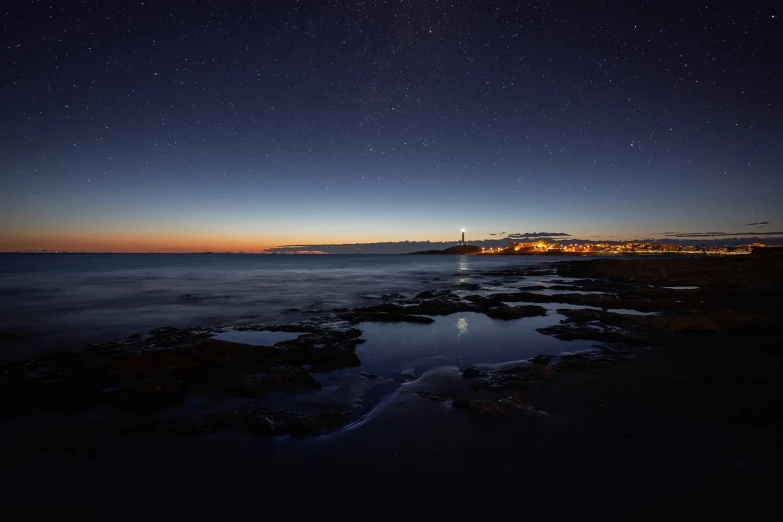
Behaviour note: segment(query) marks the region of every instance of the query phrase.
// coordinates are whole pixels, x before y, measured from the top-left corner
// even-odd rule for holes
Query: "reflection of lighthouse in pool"
[[[462,232],[462,234],[461,245],[464,246],[466,245],[465,238],[465,230],[463,227]]]

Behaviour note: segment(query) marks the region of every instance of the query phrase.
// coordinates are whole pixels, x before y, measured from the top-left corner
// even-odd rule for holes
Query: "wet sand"
[[[400,520],[510,516],[515,518],[608,520],[713,518],[717,520],[757,518],[766,512],[775,513],[779,486],[783,481],[783,277],[781,256],[733,258],[571,262],[559,266],[556,278],[589,278],[596,283],[578,283],[596,289],[613,290],[611,300],[600,294],[587,295],[596,310],[611,309],[622,301],[658,310],[659,316],[639,316],[632,322],[601,312],[562,325],[569,329],[621,321],[621,331],[648,339],[651,346],[626,349],[635,359],[597,368],[559,366],[557,378],[535,380],[515,389],[482,389],[457,366],[440,367],[378,396],[379,403],[359,422],[318,437],[255,437],[230,429],[194,436],[163,436],[154,433],[134,432],[95,440],[94,449],[78,442],[105,432],[101,416],[61,433],[73,443],[72,450],[20,461],[9,457],[51,437],[52,416],[34,413],[4,422],[2,479],[12,515],[33,519],[73,512],[83,520],[192,519],[284,516],[294,518]],[[497,399],[519,394],[543,416],[519,411],[484,416],[456,407],[457,401]],[[664,286],[696,286],[681,297],[657,289]]]

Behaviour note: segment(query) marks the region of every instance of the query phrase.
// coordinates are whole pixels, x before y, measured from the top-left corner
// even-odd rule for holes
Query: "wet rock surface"
[[[619,343],[636,346],[647,346],[653,344],[653,340],[649,336],[638,332],[625,330],[601,323],[579,324],[565,322],[558,325],[536,329],[537,331],[546,335],[551,335],[558,339],[566,341],[579,340],[586,340],[613,343]]]
[[[590,369],[603,368],[626,361],[632,360],[634,357],[626,351],[606,346],[597,346],[595,350],[562,355],[554,367],[560,372],[568,372],[589,370]]]
[[[512,413],[541,417],[548,416],[548,413],[536,408],[520,394],[519,394],[496,400],[490,399],[462,400],[454,401],[453,407],[474,414],[488,416],[497,416]]]
[[[460,296],[448,290],[439,291],[425,291],[408,300],[401,300],[396,303],[388,303],[356,309],[341,316],[345,320],[355,323],[366,321],[375,322],[432,322],[432,320],[421,316],[441,316],[464,312],[471,312],[482,313],[492,318],[507,320],[546,315],[546,308],[534,305],[520,306],[508,306],[501,301],[490,297],[476,295]]]
[[[408,314],[391,311],[372,311],[368,312],[358,311],[345,314],[342,317],[353,324],[357,324],[361,322],[405,322],[427,324],[433,323],[434,319],[425,316]]]
[[[465,368],[462,372],[463,377],[474,381],[473,389],[500,390],[524,389],[539,381],[550,381],[556,379],[563,372],[585,370],[604,367],[634,359],[633,355],[626,350],[597,344],[592,350],[574,353],[567,353],[556,357],[545,355],[539,355],[531,359],[509,363],[505,363],[482,368],[472,367]]]
[[[313,436],[325,434],[343,425],[347,419],[345,413],[337,411],[315,412],[294,411],[287,409],[273,409],[257,406],[253,406],[248,408],[240,409],[221,416],[221,427],[237,426],[242,430],[254,435],[269,436],[289,435],[298,436]]]
[[[533,305],[519,306],[511,306],[504,305],[493,308],[491,308],[485,312],[487,316],[494,319],[509,320],[518,319],[526,317],[543,316],[547,313],[545,308]]]
[[[193,388],[204,387],[237,396],[261,397],[269,393],[319,389],[320,385],[311,377],[310,372],[330,371],[359,365],[355,350],[362,332],[344,321],[315,321],[288,325],[257,325],[243,330],[302,332],[298,338],[268,346],[256,346],[215,340],[210,338],[218,330],[189,330],[167,327],[154,330],[147,335],[134,335],[123,341],[92,346],[78,352],[56,353],[36,359],[4,366],[0,371],[0,415],[5,416],[43,409],[61,409],[73,412],[93,403],[107,402],[119,408],[135,410],[153,410],[181,403]]]
[[[531,359],[482,367],[469,367],[462,370],[461,375],[469,383],[477,398],[468,398],[463,395],[457,398],[445,394],[427,391],[418,391],[418,395],[430,401],[449,404],[455,409],[482,416],[496,416],[512,413],[516,413],[538,417],[550,415],[532,404],[525,395],[535,387],[557,379],[563,374],[605,368],[630,360],[634,358],[628,351],[603,345],[596,345],[594,349],[582,352],[564,354],[558,357],[539,355]],[[510,392],[514,392],[512,396],[505,396]]]
[[[516,363],[510,363],[491,368],[467,368],[463,370],[462,374],[464,378],[474,380],[473,387],[491,390],[502,390],[522,388],[526,388],[534,381],[539,379],[539,370],[548,365],[541,365],[525,361],[521,361]]]
[[[208,416],[203,421],[182,417],[148,419],[130,423],[118,429],[114,434],[124,434],[144,432],[168,436],[195,436],[227,429],[237,429],[253,436],[314,436],[326,434],[342,426],[346,420],[346,415],[340,411],[312,412],[296,411],[288,409],[276,409],[256,406],[216,413]]]

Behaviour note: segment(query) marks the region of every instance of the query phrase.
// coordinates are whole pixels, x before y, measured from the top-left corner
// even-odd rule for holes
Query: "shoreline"
[[[774,293],[760,294],[765,282],[753,276],[763,265],[779,270],[780,258],[755,258],[728,266],[700,258],[624,261],[619,264],[603,259],[562,262],[485,272],[485,276],[506,278],[496,283],[514,286],[532,274],[549,274],[550,280],[542,294],[540,286],[521,286],[511,292],[464,294],[489,287],[474,283],[460,283],[461,296],[449,290],[422,291],[413,298],[391,293],[384,303],[351,309],[340,309],[296,323],[186,329],[165,327],[119,341],[90,346],[78,352],[56,353],[5,365],[0,383],[4,415],[51,407],[51,399],[70,409],[107,401],[120,408],[155,409],[177,404],[205,385],[236,395],[260,398],[279,391],[299,393],[322,387],[310,374],[338,371],[361,365],[355,351],[364,341],[361,323],[432,324],[436,317],[468,312],[482,314],[493,320],[520,322],[523,318],[549,315],[555,306],[562,321],[536,330],[564,341],[580,340],[594,342],[593,352],[612,355],[614,347],[655,346],[661,335],[691,331],[719,333],[762,331],[778,327],[779,298]],[[728,295],[716,295],[731,290],[715,285],[714,277],[725,277],[727,269],[736,277],[742,265],[747,269]],[[563,357],[548,357],[540,369],[554,376],[567,361]],[[270,336],[285,332],[286,339],[259,343],[244,340],[265,332]],[[739,283],[744,294],[753,294],[751,302],[737,302],[736,288]],[[228,363],[232,369],[213,376],[210,368]],[[521,381],[537,380],[521,368]],[[732,298],[733,310],[720,303]],[[580,363],[587,368],[595,365],[586,359]]]
[[[209,447],[222,441],[269,441],[275,447],[255,448],[254,460],[270,458],[268,451],[281,451],[272,476],[248,482],[290,499],[287,462],[305,473],[336,473],[366,496],[345,505],[370,506],[370,500],[383,501],[378,491],[351,478],[349,471],[359,466],[382,483],[374,469],[393,469],[392,477],[403,479],[402,470],[420,469],[421,476],[406,476],[411,486],[404,498],[421,498],[450,484],[450,494],[488,494],[521,478],[494,459],[502,458],[524,472],[524,485],[544,502],[526,507],[532,514],[568,513],[556,505],[563,480],[581,488],[568,494],[590,508],[587,513],[618,517],[646,495],[632,487],[664,480],[691,490],[674,495],[692,512],[723,514],[725,509],[761,509],[774,499],[772,485],[781,477],[783,340],[781,255],[772,257],[707,258],[571,261],[486,273],[489,278],[511,278],[523,284],[529,275],[553,270],[551,280],[566,293],[547,295],[526,290],[455,299],[450,293],[429,292],[412,299],[336,312],[345,327],[327,328],[315,321],[299,328],[310,340],[284,341],[276,347],[295,351],[292,361],[348,368],[351,386],[365,386],[364,399],[374,405],[362,416],[291,417],[252,405],[214,430],[190,421],[171,424],[144,421],[145,414],[134,413],[138,422],[106,438],[76,442],[65,449],[37,440],[48,456],[21,449],[28,419],[41,414],[7,417],[2,422],[10,477],[29,478],[54,477],[62,465],[92,471],[114,465],[121,447],[136,457],[144,444],[142,461],[171,449],[168,441],[191,440],[186,446]],[[350,324],[363,321],[419,322],[457,311],[481,311],[521,322],[545,303],[563,303],[582,308],[563,310],[565,319],[546,334],[561,338],[588,339],[603,347],[590,356],[544,358],[521,364],[433,369],[408,382],[389,382],[383,377],[350,374],[355,357],[349,347],[362,338]],[[158,350],[168,341],[198,347],[204,333],[162,330],[152,337],[103,345],[96,353],[144,352],[146,345]],[[263,397],[271,390],[298,394],[309,385],[308,372],[271,373],[280,379],[254,384]],[[455,458],[469,474],[495,473],[500,483],[452,482]],[[744,502],[701,504],[716,492],[742,492]],[[623,495],[609,506],[594,501],[604,487],[614,488]],[[243,357],[241,346],[212,344],[213,363],[230,348],[233,357]],[[308,497],[326,499],[338,494],[333,485],[306,489]],[[610,311],[631,305],[660,315],[630,316]],[[156,384],[122,400],[149,400]],[[334,345],[340,350],[314,358],[313,346]],[[9,452],[32,454],[32,460],[8,460]],[[230,463],[207,459],[212,473]],[[184,498],[171,500],[171,509],[182,509]],[[50,510],[69,502],[58,495]],[[397,457],[375,452],[372,448],[396,451]],[[179,449],[176,455],[195,457],[191,450]],[[104,412],[107,427],[118,419]],[[234,374],[211,376],[213,384]],[[493,507],[514,503],[506,496]],[[94,436],[105,433],[92,421]],[[644,348],[617,348],[637,342]],[[367,448],[352,455],[357,443]],[[274,367],[254,360],[269,372]],[[348,469],[335,471],[341,460]],[[278,325],[280,332],[296,327]],[[196,502],[203,510],[216,508]],[[115,366],[130,371],[138,366]],[[195,472],[210,484],[214,480]],[[282,431],[270,430],[270,422]]]

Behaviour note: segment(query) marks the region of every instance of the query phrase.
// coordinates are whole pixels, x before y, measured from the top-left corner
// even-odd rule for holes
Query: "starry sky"
[[[783,69],[783,5],[776,1],[479,1],[433,0],[351,1],[40,1],[13,2],[1,8],[0,250],[37,249],[124,251],[262,250],[276,245],[455,239],[464,226],[472,238],[489,238],[492,233],[552,230],[578,237],[629,239],[682,234],[733,234],[783,236]]]

